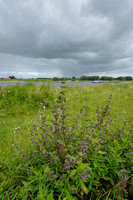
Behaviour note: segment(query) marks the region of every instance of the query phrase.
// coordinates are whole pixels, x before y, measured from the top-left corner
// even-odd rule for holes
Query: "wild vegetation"
[[[72,200],[81,199],[85,200],[112,199],[132,199],[133,193],[133,142],[132,138],[133,132],[133,83],[119,84],[115,85],[109,84],[104,84],[99,86],[75,87],[67,87],[63,84],[61,88],[55,88],[50,85],[35,86],[33,83],[25,85],[16,84],[15,86],[9,86],[0,89],[0,183],[0,199],[25,199],[50,200],[55,199]]]

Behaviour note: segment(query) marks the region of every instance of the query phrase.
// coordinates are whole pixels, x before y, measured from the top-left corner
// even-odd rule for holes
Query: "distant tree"
[[[80,77],[80,80],[87,80],[87,76],[84,76],[84,75]]]
[[[98,76],[91,76],[91,80],[99,80],[101,78]]]
[[[101,80],[112,81],[113,79],[113,77],[103,76],[99,79]]]
[[[10,79],[17,79],[13,76],[9,76]]]
[[[120,76],[116,78],[117,80],[122,81],[124,80],[124,77]]]
[[[66,77],[62,77],[61,76],[60,81],[67,81],[69,79]]]
[[[108,77],[108,80],[111,81],[113,80],[113,77]]]
[[[99,80],[101,78],[98,76],[84,76],[84,75],[80,77],[80,80],[89,80],[87,81]]]
[[[126,75],[125,80],[129,81],[133,80],[133,78],[131,76],[127,76]]]
[[[72,81],[75,81],[76,79],[76,77],[74,76],[72,76]]]
[[[100,80],[104,80],[102,81],[107,80],[108,80],[108,77],[106,76],[101,76]]]
[[[53,81],[58,81],[61,80],[57,77],[53,77]]]

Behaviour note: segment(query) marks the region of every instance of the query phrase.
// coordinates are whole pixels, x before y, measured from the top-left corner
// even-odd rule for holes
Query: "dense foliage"
[[[95,111],[91,111],[88,101],[88,95],[74,100],[74,106],[71,101],[72,101],[75,89],[64,86],[60,89],[54,89],[44,85],[37,90],[35,86],[30,84],[26,86],[19,86],[2,89],[0,94],[1,102],[2,115],[7,112],[11,115],[13,111],[9,111],[13,105],[13,101],[18,107],[21,104],[29,106],[25,108],[32,111],[35,109],[40,110],[36,113],[36,117],[30,124],[29,129],[24,130],[23,127],[16,127],[14,133],[15,137],[14,142],[11,148],[11,161],[6,161],[1,157],[1,165],[2,173],[1,172],[0,199],[62,199],[66,200],[81,199],[121,199],[132,199],[133,191],[133,179],[132,175],[133,169],[133,145],[132,141],[133,127],[129,120],[124,120],[118,127],[117,121],[112,112],[111,107],[113,99],[113,92],[107,95],[106,101],[102,104],[95,106]],[[79,88],[74,88],[79,92],[81,92]],[[27,149],[24,143],[27,141]],[[111,86],[113,91],[115,86]],[[4,170],[9,170],[5,174]],[[109,88],[109,85],[103,88]],[[133,86],[130,84],[131,90]],[[124,87],[119,85],[118,87]],[[77,101],[77,107],[75,104]]]

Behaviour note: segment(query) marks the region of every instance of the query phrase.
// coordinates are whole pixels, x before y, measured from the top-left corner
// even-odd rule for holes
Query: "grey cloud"
[[[98,73],[103,72],[107,73],[111,71],[117,72],[120,71],[120,74],[124,69],[125,64],[129,70],[133,74],[132,68],[133,60],[132,62],[133,54],[133,24],[132,20],[133,16],[132,12],[133,8],[133,2],[130,0],[122,0],[124,1],[116,0],[66,0],[65,1],[59,0],[36,0],[0,0],[0,70],[3,70],[3,65],[6,70],[24,71],[29,71],[37,73],[42,73],[49,70],[49,74],[57,72],[61,75],[75,75],[79,76],[86,73]]]
[[[40,6],[40,16],[38,13],[38,8],[35,8],[35,1],[31,1],[30,0],[31,4],[24,4],[19,2],[26,2],[24,1],[13,1],[13,6],[10,1],[3,1],[6,6],[2,9],[1,15],[1,19],[2,28],[0,32],[1,37],[1,46],[0,51],[4,53],[10,53],[15,54],[32,57],[45,57],[49,58],[60,57],[61,54],[71,52],[79,51],[79,48],[83,48],[84,43],[88,43],[94,39],[98,40],[100,35],[104,35],[105,30],[107,22],[102,19],[102,22],[98,19],[92,18],[89,20],[80,16],[80,10],[74,10],[74,8],[69,1],[65,1],[68,3],[61,3],[61,8],[64,8],[60,11],[57,4],[42,3],[43,1],[39,0],[37,1],[43,4],[42,10]],[[79,15],[76,15],[76,11],[79,12]],[[75,13],[72,13],[72,7]],[[4,34],[1,33],[4,29]],[[45,1],[47,2],[54,2],[52,1]],[[67,14],[65,10],[69,11]],[[56,2],[61,2],[60,0]],[[103,25],[103,30],[101,29]],[[63,14],[66,13],[66,15]]]

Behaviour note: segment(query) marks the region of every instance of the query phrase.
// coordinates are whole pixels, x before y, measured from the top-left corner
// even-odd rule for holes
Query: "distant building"
[[[8,77],[4,77],[4,79],[11,79]]]

